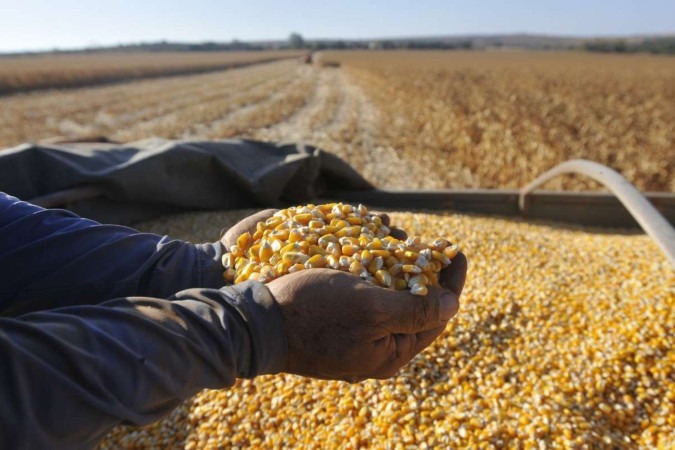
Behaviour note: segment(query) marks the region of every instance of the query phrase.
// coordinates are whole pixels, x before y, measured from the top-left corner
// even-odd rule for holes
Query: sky
[[[222,0],[113,0],[92,2],[87,0],[4,0],[0,5],[0,52],[72,48],[165,40],[181,42],[283,40],[292,32],[297,32],[307,39],[330,38],[376,38],[475,34],[532,33],[567,36],[606,36],[675,33],[675,0],[608,1],[510,0],[457,1],[451,0],[362,0],[322,2],[318,1]]]

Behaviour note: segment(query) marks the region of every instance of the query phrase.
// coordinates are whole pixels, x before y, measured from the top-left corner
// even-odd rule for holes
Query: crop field
[[[101,449],[189,448],[372,448],[381,449],[470,448],[675,448],[675,272],[649,237],[634,232],[576,227],[550,223],[425,211],[418,211],[392,211],[392,223],[427,239],[442,235],[458,242],[470,261],[469,273],[459,313],[437,341],[392,379],[351,384],[280,375],[239,381],[235,387],[221,391],[205,390],[185,402],[166,419],[144,428],[118,427],[100,444]],[[125,142],[156,136],[177,139],[245,138],[310,144],[333,152],[353,165],[375,185],[385,188],[517,188],[558,163],[572,158],[589,158],[617,169],[641,190],[675,192],[675,58],[658,56],[517,52],[371,52],[324,52],[313,66],[289,59],[212,72],[130,81],[111,85],[37,91],[0,97],[0,148],[57,136],[76,137],[102,135]],[[137,225],[139,229],[197,242],[217,240],[219,231],[252,211],[217,211],[170,216]],[[597,189],[599,185],[571,176],[548,183],[550,189]]]
[[[275,141],[299,141],[325,148],[361,169],[368,179],[383,188],[518,188],[548,168],[571,158],[589,158],[617,169],[642,190],[675,192],[675,160],[672,156],[675,137],[675,59],[669,57],[518,52],[334,52],[319,55],[320,62],[338,61],[341,68],[299,65],[294,59],[217,72],[129,82],[110,86],[47,91],[0,97],[0,148],[58,135],[73,136],[102,135],[123,142],[154,136],[173,138],[226,138],[238,136]],[[598,188],[591,182],[570,177],[551,181],[548,189],[577,189]],[[13,74],[10,66],[0,59],[0,74]],[[171,66],[169,58],[161,64]]]
[[[206,72],[244,66],[249,64],[275,60],[302,55],[301,51],[256,51],[254,52],[167,52],[75,54],[6,56],[0,56],[0,95],[52,88],[69,88],[144,78],[150,78],[162,76]]]

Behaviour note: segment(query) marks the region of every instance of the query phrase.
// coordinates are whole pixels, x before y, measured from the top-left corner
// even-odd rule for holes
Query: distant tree
[[[295,33],[291,33],[288,39],[290,48],[297,49],[301,49],[305,47],[305,42],[302,36],[298,33],[293,32]]]

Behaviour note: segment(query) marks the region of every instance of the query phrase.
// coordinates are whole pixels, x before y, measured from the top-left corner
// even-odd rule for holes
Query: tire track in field
[[[311,69],[319,72],[315,93],[307,105],[287,120],[257,131],[251,135],[252,138],[280,142],[294,142],[315,146],[335,154],[353,166],[369,181],[379,187],[396,188],[406,187],[404,181],[410,177],[410,165],[400,158],[394,149],[380,144],[379,130],[381,126],[379,112],[370,102],[360,87],[353,83],[342,69],[334,68]]]

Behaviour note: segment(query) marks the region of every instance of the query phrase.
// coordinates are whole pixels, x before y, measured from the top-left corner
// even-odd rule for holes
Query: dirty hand
[[[392,376],[441,334],[449,320],[455,315],[459,307],[458,299],[464,284],[467,266],[465,256],[459,253],[440,278],[445,287],[429,287],[428,296],[414,296],[407,290],[397,291],[376,286],[351,274],[329,269],[314,269],[301,271],[282,277],[266,285],[280,306],[283,317],[289,352],[286,372],[323,379],[334,379],[355,382],[370,378],[387,378]]]

